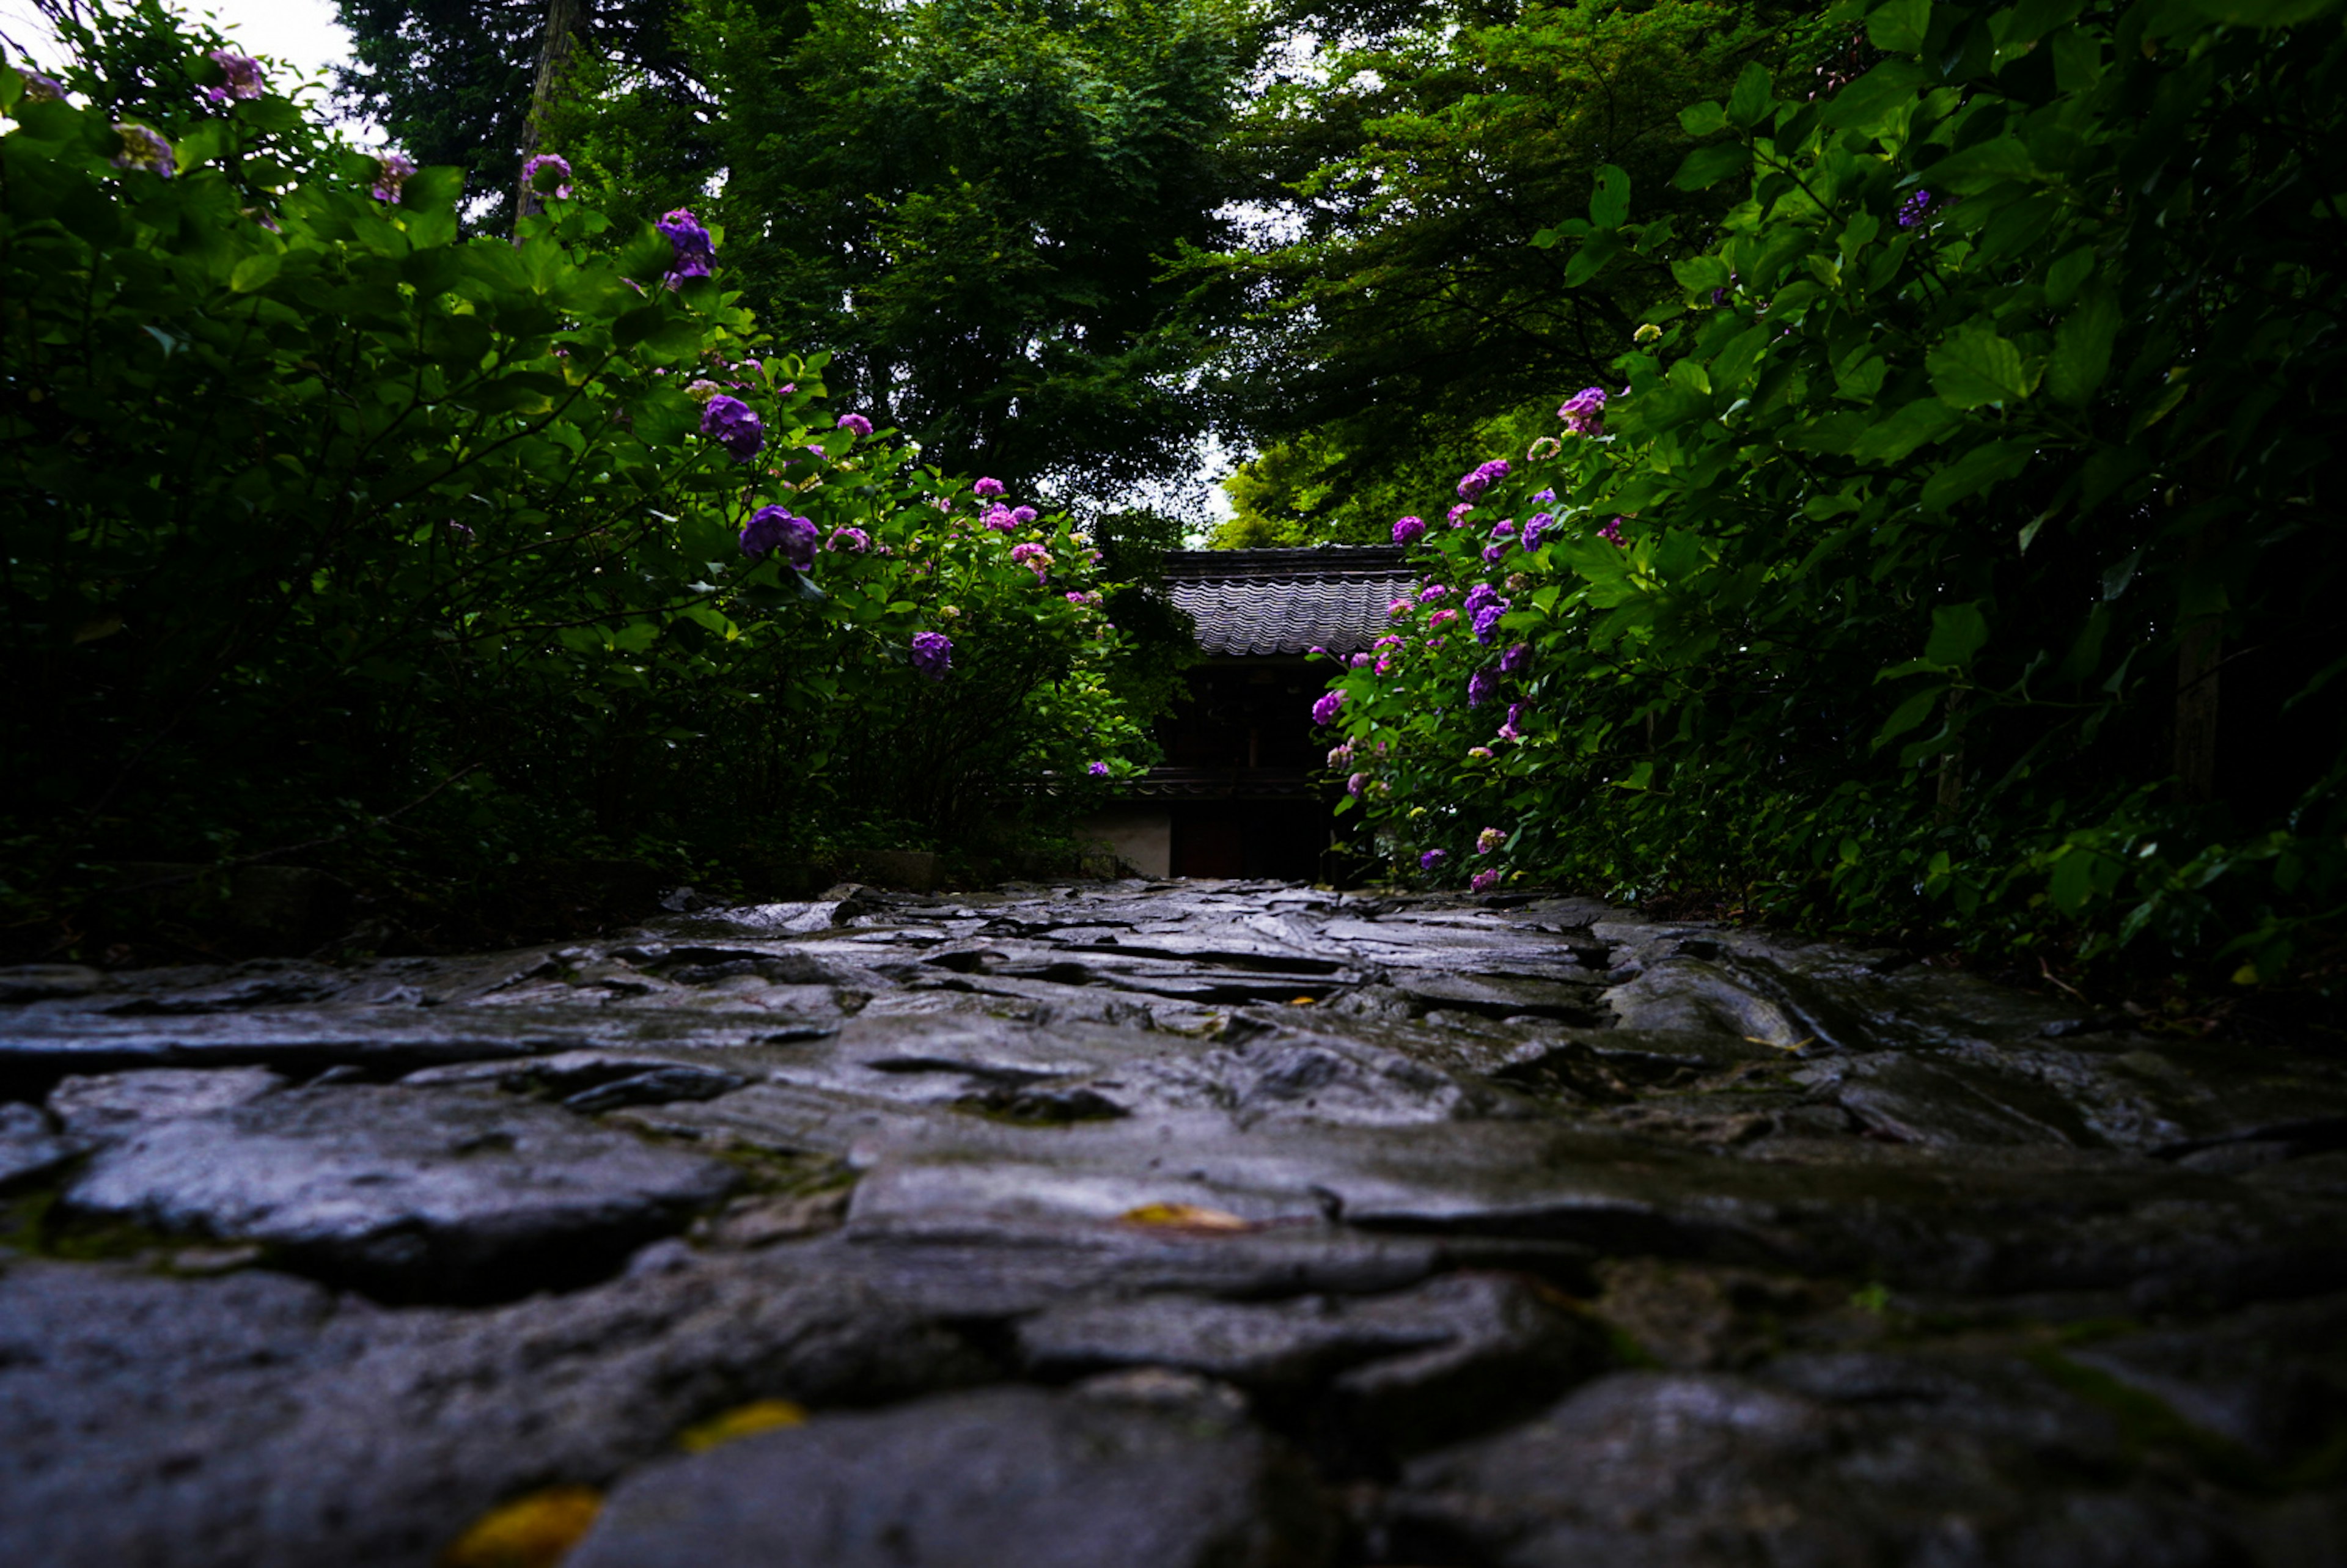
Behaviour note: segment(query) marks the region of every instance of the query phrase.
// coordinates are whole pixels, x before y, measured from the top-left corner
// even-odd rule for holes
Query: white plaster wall
[[[1079,839],[1097,840],[1142,876],[1163,878],[1171,876],[1172,815],[1162,806],[1134,805],[1108,807],[1082,820],[1076,828]]]

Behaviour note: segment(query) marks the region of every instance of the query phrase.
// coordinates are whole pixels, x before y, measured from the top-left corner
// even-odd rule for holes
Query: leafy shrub
[[[1008,809],[1047,819],[1079,802],[1089,768],[1146,743],[1108,676],[1121,644],[1100,608],[1095,556],[1071,526],[919,469],[889,433],[823,409],[822,359],[774,352],[723,283],[723,240],[682,214],[628,231],[555,187],[516,240],[458,239],[458,175],[340,147],[215,36],[189,36],[150,3],[101,17],[61,84],[0,66],[0,523],[12,678],[0,700],[0,798],[20,919],[40,914],[103,857],[229,858],[326,842],[428,861],[465,876],[533,855],[658,851],[691,859],[749,843],[784,852],[832,836],[929,842],[970,832],[1036,779],[1066,780]]]
[[[2066,0],[1985,8],[1894,0],[1840,13],[1864,25],[1880,63],[1827,95],[1785,101],[1756,66],[1725,103],[1689,108],[1682,188],[1749,179],[1714,244],[1684,254],[1663,225],[1631,223],[1628,177],[1603,169],[1588,214],[1546,231],[1591,276],[1625,257],[1665,257],[1678,283],[1614,363],[1620,381],[1568,400],[1562,436],[1461,482],[1460,509],[1428,528],[1419,556],[1439,594],[1396,607],[1393,642],[1337,679],[1345,767],[1396,851],[1447,876],[1533,868],[1618,890],[1719,889],[1780,915],[1878,928],[1940,924],[1974,939],[2027,946],[2082,936],[2090,953],[2148,938],[2251,980],[2276,974],[2347,898],[2347,739],[2336,613],[2342,563],[2332,453],[2342,413],[2338,294],[2347,46],[2335,14],[2276,28],[2248,0],[2138,5],[2116,15]]]

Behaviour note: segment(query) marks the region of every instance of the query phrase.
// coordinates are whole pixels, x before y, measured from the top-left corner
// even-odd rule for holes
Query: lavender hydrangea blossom
[[[1006,494],[1006,487],[998,479],[981,477],[972,485],[972,495],[980,497],[998,497]]]
[[[417,166],[403,154],[393,152],[378,156],[376,179],[370,191],[374,200],[388,203],[396,202],[400,200],[405,180],[417,173]]]
[[[1930,190],[1919,188],[1907,198],[1898,210],[1896,219],[1898,226],[1902,229],[1911,229],[1921,223],[1929,213],[1935,200]]]
[[[1602,434],[1602,417],[1608,395],[1602,387],[1591,386],[1583,389],[1559,407],[1558,415],[1573,434],[1587,436]]]
[[[1492,671],[1478,669],[1470,676],[1467,692],[1467,702],[1470,709],[1479,707],[1497,693],[1501,680]]]
[[[24,80],[24,99],[28,102],[66,101],[67,90],[61,82],[42,73],[20,66],[18,69]]]
[[[835,427],[848,432],[857,438],[868,437],[872,433],[873,426],[869,419],[858,414],[846,413],[839,416]]]
[[[1094,761],[1088,765],[1087,772],[1091,777],[1104,778],[1110,776],[1111,770],[1105,761]]]
[[[568,200],[573,191],[569,182],[572,171],[567,160],[559,154],[537,154],[525,162],[522,171],[523,185],[533,193],[559,200]]]
[[[1325,727],[1335,723],[1348,695],[1344,691],[1331,691],[1322,694],[1313,704],[1311,713],[1315,724]]]
[[[114,167],[128,169],[145,169],[168,179],[175,173],[175,156],[171,142],[149,127],[131,122],[121,122],[113,127],[119,139],[120,150],[110,161]]]
[[[1510,646],[1501,655],[1499,665],[1501,674],[1521,677],[1529,670],[1532,661],[1532,650],[1528,644],[1520,643]]]
[[[914,667],[935,681],[943,681],[951,668],[952,644],[950,639],[941,633],[923,631],[912,635],[910,659]]]
[[[208,57],[221,70],[226,80],[223,85],[206,88],[206,97],[214,104],[235,99],[250,100],[261,97],[266,88],[258,59],[221,47],[208,52]]]
[[[1392,528],[1392,542],[1397,545],[1410,545],[1422,538],[1426,532],[1426,526],[1422,519],[1415,516],[1405,516],[1395,522]]]
[[[712,396],[704,405],[699,433],[720,445],[739,463],[748,463],[766,444],[760,417],[739,399],[722,394]]]
[[[1471,890],[1480,894],[1487,891],[1500,881],[1502,873],[1495,868],[1476,872],[1471,878]]]
[[[689,279],[711,276],[714,260],[713,241],[709,232],[689,210],[680,209],[664,213],[656,225],[660,232],[670,240],[674,257],[662,280],[672,290]]]
[[[1431,872],[1438,869],[1448,860],[1448,852],[1440,847],[1427,851],[1419,856],[1419,864],[1421,870]]]
[[[825,550],[831,552],[846,551],[859,554],[867,553],[871,547],[870,537],[864,529],[852,527],[843,527],[835,529],[825,541]]]

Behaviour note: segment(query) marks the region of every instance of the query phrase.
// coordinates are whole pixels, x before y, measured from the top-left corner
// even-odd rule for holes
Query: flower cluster
[[[1432,871],[1440,867],[1449,858],[1447,851],[1440,847],[1428,850],[1419,856],[1419,866],[1422,870]]]
[[[1014,546],[1010,552],[1011,559],[1016,563],[1028,566],[1034,573],[1039,583],[1046,581],[1053,559],[1040,543],[1025,542]]]
[[[743,402],[728,395],[721,394],[710,396],[703,408],[699,432],[722,446],[739,463],[748,463],[766,444],[763,425],[757,415]]]
[[[952,644],[950,639],[941,633],[925,631],[913,634],[910,645],[910,661],[914,668],[936,681],[943,681],[951,667]]]
[[[1478,708],[1498,692],[1501,677],[1491,670],[1478,669],[1471,674],[1468,686],[1467,702],[1470,708]]]
[[[1598,530],[1599,536],[1618,548],[1626,548],[1626,543],[1621,532],[1621,526],[1626,518],[1617,514]]]
[[[1322,694],[1314,703],[1311,711],[1314,723],[1325,727],[1334,723],[1346,699],[1346,692],[1331,691]]]
[[[1000,480],[981,476],[972,486],[971,490],[973,495],[981,498],[999,497],[1008,493],[1006,487]]]
[[[1426,525],[1421,518],[1415,516],[1405,516],[1395,521],[1392,529],[1392,542],[1397,545],[1409,545],[1423,538],[1426,532]]]
[[[119,140],[119,152],[110,160],[114,167],[130,169],[144,169],[169,179],[175,171],[175,153],[170,142],[149,127],[131,122],[122,122],[113,126]]]
[[[1487,856],[1497,851],[1504,845],[1507,835],[1504,830],[1497,827],[1487,827],[1480,833],[1476,841],[1475,850],[1478,855]]]
[[[834,530],[825,542],[825,548],[827,552],[845,551],[858,554],[867,553],[871,548],[871,538],[865,530],[852,527],[842,527]]]
[[[1464,502],[1471,503],[1479,499],[1491,485],[1510,474],[1511,465],[1506,459],[1494,459],[1480,466],[1459,481],[1456,491]]]
[[[1489,583],[1478,583],[1469,593],[1463,602],[1463,608],[1471,619],[1477,641],[1486,647],[1494,640],[1499,622],[1512,607],[1511,601],[1503,598]]]
[[[18,69],[25,82],[24,97],[26,102],[65,101],[67,91],[61,82],[42,73],[20,66]]]
[[[1591,386],[1583,389],[1559,407],[1558,415],[1572,434],[1586,436],[1602,435],[1604,411],[1608,395],[1602,387]]]
[[[1934,204],[1934,199],[1930,190],[1919,188],[1910,195],[1898,210],[1896,219],[1898,226],[1902,229],[1911,229],[1924,220]]]
[[[1553,515],[1545,512],[1535,514],[1526,521],[1522,531],[1521,539],[1522,548],[1529,552],[1538,548],[1540,538],[1555,520]]]
[[[1480,894],[1487,891],[1500,881],[1502,874],[1496,868],[1475,872],[1471,878],[1471,887],[1473,892]]]
[[[388,203],[396,202],[400,200],[405,182],[417,172],[417,166],[403,154],[393,152],[378,156],[375,182],[370,191],[375,200]]]
[[[712,236],[689,210],[680,209],[664,213],[655,226],[671,243],[673,259],[662,280],[671,290],[690,279],[709,276],[714,264],[714,252]]]
[[[868,417],[854,413],[846,413],[840,415],[835,424],[835,428],[846,431],[858,439],[870,436],[874,428]]]
[[[778,550],[785,563],[800,572],[813,569],[820,530],[811,519],[794,516],[777,504],[759,507],[739,537],[743,552],[757,559]]]
[[[206,96],[213,104],[235,99],[256,99],[263,95],[265,88],[260,61],[232,50],[222,48],[208,51],[208,56],[221,71],[225,78],[224,85],[206,88]]]
[[[572,170],[566,159],[557,154],[537,154],[525,162],[522,172],[523,185],[532,193],[559,200],[568,199],[571,194],[571,187],[569,182]]]

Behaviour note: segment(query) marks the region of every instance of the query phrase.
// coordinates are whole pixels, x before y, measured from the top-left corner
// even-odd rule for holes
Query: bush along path
[[[361,1565],[1240,1565],[1828,1563],[2314,1566],[2347,1558],[2347,1077],[2335,1057],[2198,1046],[1881,953],[1641,917],[1576,897],[1345,895],[1272,884],[1133,882],[924,899],[841,886],[817,900],[672,916],[615,940],[462,958],[106,972],[60,966],[0,971],[0,1163],[9,1218],[0,1279],[0,1559],[56,1567]]]

